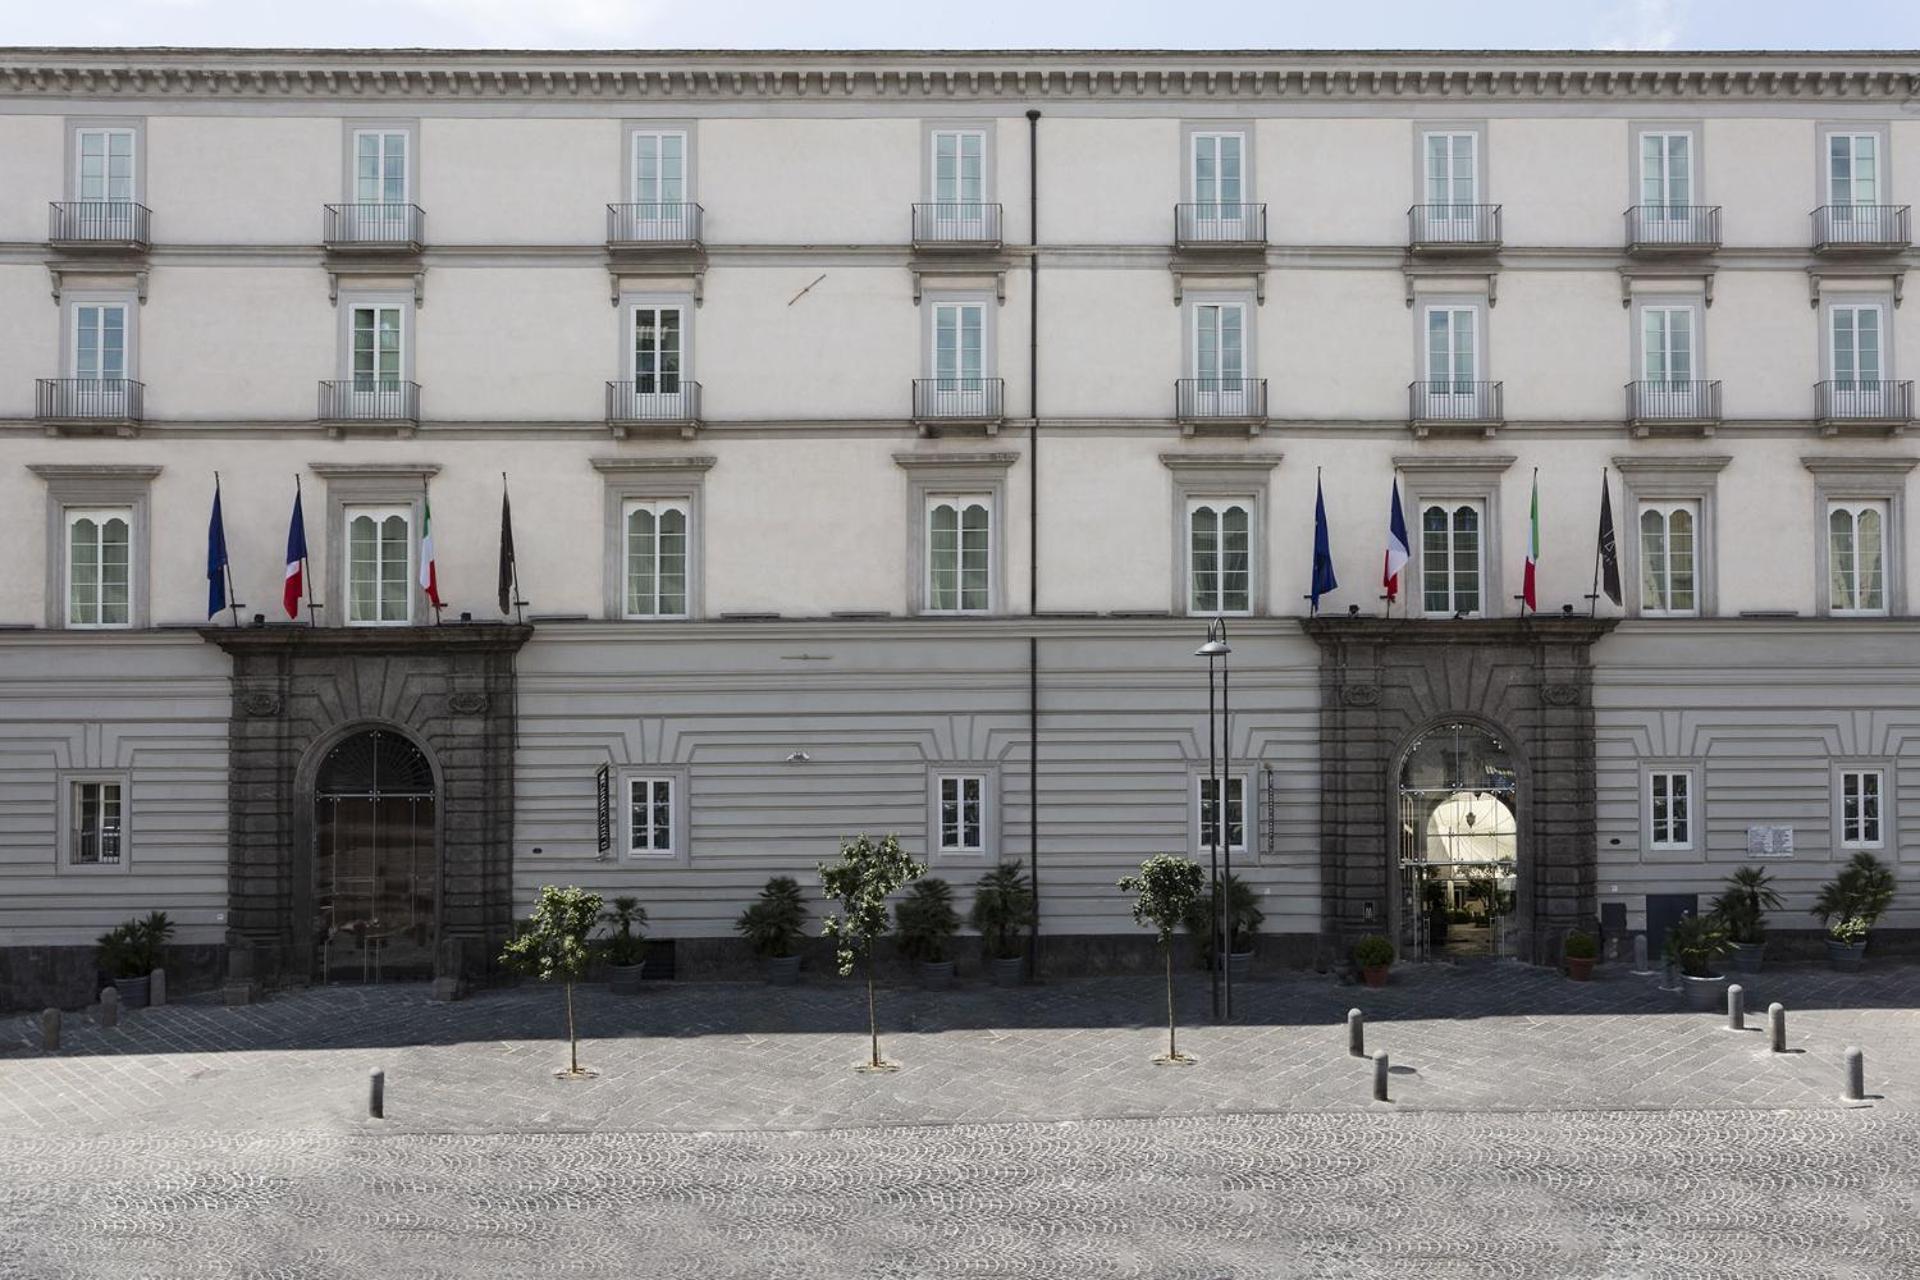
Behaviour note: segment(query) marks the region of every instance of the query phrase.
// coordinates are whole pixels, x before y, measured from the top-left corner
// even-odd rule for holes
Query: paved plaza
[[[632,998],[581,989],[583,1083],[553,1079],[565,1057],[559,992],[529,986],[436,1005],[423,987],[321,988],[234,1010],[204,1000],[126,1014],[111,1031],[70,1013],[59,1053],[38,1052],[33,1018],[0,1019],[0,1277],[256,1277],[528,1275],[845,1276],[1911,1275],[1920,1247],[1920,969],[1884,969],[1850,977],[1808,968],[1754,976],[1750,1004],[1789,1007],[1789,1053],[1768,1053],[1763,1031],[1729,1032],[1723,1015],[1689,1013],[1654,981],[1615,971],[1586,986],[1521,965],[1404,967],[1381,992],[1305,974],[1245,984],[1231,1029],[1204,1025],[1205,985],[1182,981],[1190,1069],[1153,1066],[1166,1035],[1153,978],[1064,980],[1022,989],[882,990],[883,1048],[898,1072],[863,1076],[864,1008],[857,984],[819,977],[786,991],[753,984],[654,984]],[[1392,1102],[1371,1100],[1371,1063],[1348,1055],[1343,1018],[1354,1005],[1368,1013],[1368,1046],[1392,1055]],[[1866,1050],[1868,1104],[1841,1101],[1844,1046]],[[366,1076],[387,1072],[387,1118],[366,1117]]]

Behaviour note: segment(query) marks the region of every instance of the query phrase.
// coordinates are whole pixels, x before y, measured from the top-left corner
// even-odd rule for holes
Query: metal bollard
[[[1862,1048],[1849,1046],[1845,1051],[1845,1100],[1858,1101],[1864,1099],[1864,1056]]]
[[[1373,1092],[1374,1100],[1384,1102],[1389,1101],[1389,1057],[1387,1052],[1383,1050],[1373,1054],[1374,1073]]]
[[[151,971],[149,991],[149,1007],[163,1007],[167,1002],[166,974],[164,969],[158,968]]]
[[[1786,1026],[1784,1006],[1778,1002],[1770,1004],[1768,1010],[1770,1041],[1770,1052],[1783,1054],[1786,1050]]]
[[[1738,984],[1730,984],[1727,990],[1727,1004],[1728,1030],[1744,1031],[1744,988]]]
[[[1364,1057],[1364,1020],[1362,1011],[1356,1008],[1349,1010],[1347,1017],[1349,1048],[1350,1055]]]
[[[62,1014],[58,1008],[48,1008],[41,1013],[40,1020],[41,1038],[43,1051],[50,1052],[57,1051],[60,1047]]]
[[[1648,972],[1648,944],[1645,934],[1639,934],[1634,937],[1634,972],[1643,974]]]
[[[101,992],[99,1003],[99,1024],[104,1030],[116,1027],[119,1014],[120,998],[117,989],[109,987]]]
[[[371,1118],[380,1119],[384,1117],[384,1070],[375,1068],[370,1071],[369,1078],[368,1113]]]

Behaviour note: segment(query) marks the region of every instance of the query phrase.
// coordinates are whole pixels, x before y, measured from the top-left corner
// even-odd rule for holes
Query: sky
[[[1838,9],[1805,0],[1212,0],[972,0],[937,5],[900,0],[86,0],[80,3],[0,0],[0,45],[204,45],[326,47],[648,48],[1269,48],[1920,49],[1920,0],[1850,0]]]

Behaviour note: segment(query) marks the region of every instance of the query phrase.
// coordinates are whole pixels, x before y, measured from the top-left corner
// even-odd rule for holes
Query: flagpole
[[[517,546],[515,546],[514,553],[509,560],[510,579],[516,625],[524,625],[523,606],[527,603],[521,597],[517,574]],[[503,487],[503,504],[510,506],[508,499],[508,480],[507,473],[502,471]]]
[[[311,572],[308,557],[305,553],[306,547],[304,524],[304,509],[301,500],[301,490],[300,475],[296,471],[296,505],[302,514],[302,541],[303,553],[301,561],[303,587],[305,595],[309,626],[317,628],[317,620],[315,614],[316,606],[313,596],[313,576]]]
[[[1597,617],[1597,602],[1599,591],[1602,552],[1600,538],[1596,535],[1592,589],[1588,597],[1590,618]],[[1602,471],[1603,489],[1603,509],[1606,503],[1609,482],[1607,468],[1603,465]]]
[[[239,608],[231,569],[230,554],[226,545],[223,511],[222,526],[222,566],[225,578],[231,623],[236,629],[239,625]],[[214,474],[216,485],[216,502],[220,495],[220,473],[216,470]]]
[[[430,482],[423,476],[422,480],[423,496],[423,535],[420,548],[423,558],[420,568],[421,573],[426,573],[428,563],[432,564],[435,589],[428,601],[434,610],[434,624],[437,628],[442,625],[442,607],[433,597],[438,595],[437,588],[437,553],[432,561],[425,561],[424,556],[427,549],[425,545],[426,539],[431,536],[430,521]]]
[[[1538,538],[1538,466],[1532,468],[1529,514],[1529,557],[1533,564],[1535,576],[1534,593],[1535,599],[1529,605],[1532,613],[1537,616],[1538,576],[1538,557],[1541,551],[1537,544]]]

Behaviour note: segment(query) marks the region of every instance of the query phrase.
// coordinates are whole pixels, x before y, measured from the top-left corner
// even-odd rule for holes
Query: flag
[[[285,612],[290,619],[297,619],[304,588],[304,574],[308,552],[304,529],[304,521],[300,491],[296,486],[296,499],[292,511],[287,541],[283,602]]]
[[[503,616],[511,615],[515,592],[514,588],[517,574],[509,497],[503,476],[503,491],[501,517],[498,577],[498,605]]]
[[[1330,550],[1330,540],[1322,487],[1317,478],[1314,543],[1310,603],[1310,616],[1317,616],[1321,596],[1338,588]]]
[[[207,569],[208,587],[208,618],[212,618],[228,606],[225,574],[228,564],[228,554],[225,536],[219,483],[217,477],[208,532]]]
[[[419,583],[429,602],[437,610],[445,607],[439,595],[437,576],[437,567],[431,521],[430,503],[423,494],[423,509],[422,538],[420,550]]]
[[[1598,551],[1601,569],[1601,590],[1616,605],[1622,604],[1622,594],[1615,529],[1610,503],[1609,485],[1603,468],[1603,487],[1598,538]]]
[[[1383,567],[1383,588],[1389,606],[1397,599],[1401,571],[1410,559],[1410,554],[1404,517],[1396,476],[1393,481],[1388,534]]]
[[[1527,610],[1537,612],[1536,574],[1540,551],[1537,470],[1534,474],[1530,507],[1529,532],[1523,584],[1523,601]]]

